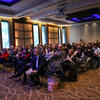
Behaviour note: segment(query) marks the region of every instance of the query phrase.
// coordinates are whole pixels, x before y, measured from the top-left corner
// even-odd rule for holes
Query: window
[[[39,43],[39,36],[38,29],[38,25],[35,25],[34,23],[33,28],[34,40],[34,46],[37,46]]]
[[[47,44],[47,40],[46,27],[44,26],[42,26],[42,45]]]
[[[10,48],[10,43],[9,30],[9,22],[5,21],[1,21],[1,28],[2,32],[1,30],[2,34],[2,44],[3,48]]]
[[[62,36],[63,44],[66,43],[66,32],[65,28],[62,28]]]
[[[59,28],[55,26],[48,26],[48,43],[51,44],[59,44]]]
[[[59,43],[60,45],[61,43],[61,32],[60,31],[61,31],[59,27]]]

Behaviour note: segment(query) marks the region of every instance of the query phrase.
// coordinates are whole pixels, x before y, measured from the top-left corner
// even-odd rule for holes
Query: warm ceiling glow
[[[46,24],[59,26],[60,25],[56,24],[49,22],[44,22],[36,20],[32,20],[33,23],[37,23]]]
[[[0,17],[0,18],[11,19],[13,18],[11,17],[7,17],[3,16],[5,17],[1,16]]]
[[[37,23],[41,22],[40,21],[32,20],[32,22]]]
[[[59,25],[62,26],[72,26],[70,25]]]
[[[94,22],[93,25],[94,26],[98,25]]]

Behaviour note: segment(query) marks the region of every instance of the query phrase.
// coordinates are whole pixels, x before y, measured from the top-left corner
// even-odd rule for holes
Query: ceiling
[[[22,0],[16,3],[11,6],[2,5],[1,3],[0,8],[0,16],[4,16],[17,17],[29,17],[33,20],[38,20],[46,22],[51,22],[59,24],[66,24],[75,23],[75,22],[68,20],[66,20],[66,16],[69,14],[74,13],[81,11],[86,10],[93,8],[100,8],[100,0]],[[63,13],[60,12],[65,12]]]

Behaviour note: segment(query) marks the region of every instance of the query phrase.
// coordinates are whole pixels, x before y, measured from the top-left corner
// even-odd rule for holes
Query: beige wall
[[[72,26],[69,27],[68,38],[70,43],[75,42],[79,42],[80,39],[82,39],[87,42],[91,41],[96,42],[94,41],[99,40],[100,42],[100,22],[93,22],[91,23],[86,23]]]

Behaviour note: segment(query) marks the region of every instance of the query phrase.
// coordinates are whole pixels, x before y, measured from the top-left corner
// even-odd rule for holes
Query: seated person
[[[57,51],[57,49],[56,45],[53,44],[52,47],[52,52],[53,56]]]
[[[75,54],[74,49],[69,49],[69,51],[67,57],[64,59],[63,60],[65,63],[66,61],[70,63],[75,64],[74,59],[75,55],[73,54]]]
[[[94,51],[92,46],[91,43],[88,43],[86,49],[84,50],[85,58],[86,58],[85,65],[85,70],[89,69],[89,68],[93,67],[92,61],[94,58]]]
[[[9,61],[10,63],[14,63],[14,47],[12,45],[9,52]]]
[[[97,47],[96,43],[94,49],[93,47],[94,53],[94,58],[96,59],[94,59],[97,63],[97,64],[96,68],[100,67],[100,49],[98,45]]]
[[[68,71],[68,78],[67,76],[69,82],[70,81],[76,81],[77,79],[77,72],[75,66],[75,62],[76,64],[75,60],[74,49],[69,49],[69,51],[67,57],[64,59],[63,60],[62,67],[64,71],[65,74],[66,70]]]
[[[14,53],[14,47],[12,45],[9,52],[9,56],[12,56]]]
[[[53,55],[52,50],[52,48],[50,47],[48,47],[45,57],[47,61],[51,59]]]
[[[0,63],[3,64],[8,61],[9,54],[7,50],[8,49],[3,49],[3,52],[0,57]]]
[[[23,58],[21,56],[23,52],[21,51],[24,49],[20,48],[15,48],[14,53],[14,68],[15,66],[15,69],[18,64],[19,59],[22,60]]]

